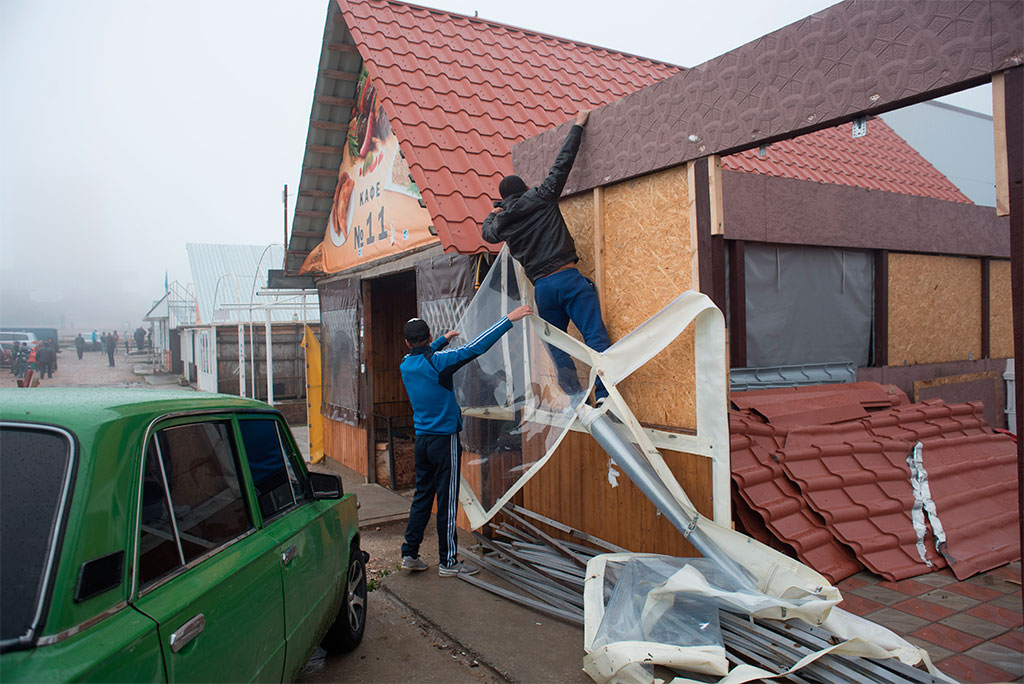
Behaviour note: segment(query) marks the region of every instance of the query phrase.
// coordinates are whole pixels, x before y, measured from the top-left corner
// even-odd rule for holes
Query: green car
[[[308,472],[282,415],[262,402],[231,396],[181,391],[40,388],[0,390],[0,670],[4,681],[202,682],[289,681],[295,678],[319,642],[329,651],[351,650],[362,640],[366,617],[365,555],[360,549],[355,495],[344,495],[339,477]]]

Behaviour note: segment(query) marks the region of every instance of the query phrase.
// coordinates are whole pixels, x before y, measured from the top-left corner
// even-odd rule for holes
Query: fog
[[[163,292],[165,279],[190,282],[185,242],[264,244],[283,241],[282,185],[297,188],[328,0],[183,0],[157,3],[151,0],[98,0],[76,3],[47,0],[4,0],[0,9],[0,324],[48,325],[70,330],[133,329]],[[434,0],[423,4],[494,20],[691,67],[833,3],[829,0],[725,0],[719,3],[640,1],[635,2]],[[990,114],[990,94],[982,89],[945,100]]]

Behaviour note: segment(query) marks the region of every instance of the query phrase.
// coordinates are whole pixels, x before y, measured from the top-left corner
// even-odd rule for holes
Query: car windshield
[[[6,647],[33,637],[38,628],[40,599],[45,590],[53,544],[60,522],[63,497],[71,463],[71,449],[67,434],[43,428],[4,426],[0,429],[0,542],[0,590],[3,609],[0,613],[0,644]]]

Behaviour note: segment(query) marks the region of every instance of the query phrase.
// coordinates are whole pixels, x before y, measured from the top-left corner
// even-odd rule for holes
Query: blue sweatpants
[[[570,320],[581,333],[586,344],[595,351],[604,352],[610,345],[610,340],[602,318],[597,293],[593,282],[581,275],[576,268],[569,268],[539,279],[535,283],[534,293],[538,316],[565,332]],[[559,371],[560,384],[565,391],[572,393],[580,390],[575,365],[571,357],[563,351],[550,347],[555,362]],[[599,399],[608,395],[599,379],[594,394]]]
[[[456,563],[457,555],[456,520],[462,447],[458,434],[444,435],[416,434],[414,456],[416,488],[410,511],[405,538],[402,548],[402,556],[419,557],[419,550],[430,515],[435,493],[437,498],[437,513],[436,518],[439,549],[439,566],[450,567]]]

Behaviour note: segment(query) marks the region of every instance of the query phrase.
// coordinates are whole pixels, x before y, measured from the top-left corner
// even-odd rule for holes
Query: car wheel
[[[343,653],[353,650],[361,641],[365,631],[367,602],[367,582],[364,553],[355,547],[350,555],[342,604],[333,624],[329,629],[321,644],[326,651],[333,653]]]

